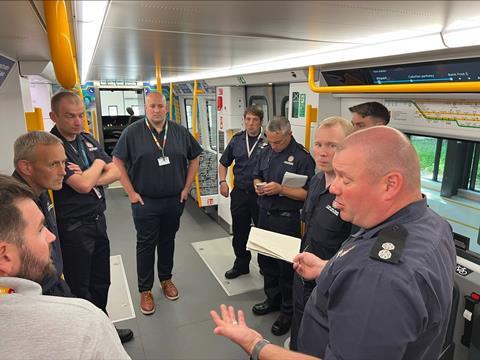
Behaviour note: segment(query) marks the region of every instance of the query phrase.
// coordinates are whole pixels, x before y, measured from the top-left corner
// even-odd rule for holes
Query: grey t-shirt
[[[12,277],[0,277],[0,287],[12,288],[16,293],[5,295],[0,295],[0,335],[2,352],[1,359],[130,359],[120,342],[117,332],[108,317],[91,303],[85,300],[41,295],[41,288],[38,284],[28,280]]]

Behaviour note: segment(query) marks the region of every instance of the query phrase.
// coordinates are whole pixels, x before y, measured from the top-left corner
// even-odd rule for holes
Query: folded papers
[[[252,227],[250,233],[247,244],[247,250],[255,251],[263,255],[293,263],[293,259],[299,252],[301,239],[294,237],[274,232]]]

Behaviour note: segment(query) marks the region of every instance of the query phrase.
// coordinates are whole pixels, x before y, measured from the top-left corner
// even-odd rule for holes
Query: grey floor
[[[247,355],[237,346],[226,339],[213,334],[214,325],[210,318],[209,311],[217,308],[222,303],[230,304],[245,311],[247,323],[262,334],[273,343],[282,345],[288,335],[277,337],[270,333],[270,328],[278,314],[274,313],[259,317],[252,314],[251,309],[252,305],[264,299],[263,291],[259,290],[228,297],[202,260],[197,254],[190,243],[229,236],[221,227],[208,216],[190,198],[186,206],[176,240],[175,261],[173,280],[179,289],[180,297],[177,301],[169,301],[162,295],[158,280],[153,290],[158,310],[152,316],[145,316],[140,312],[136,276],[135,243],[135,233],[128,200],[122,189],[110,189],[107,194],[107,221],[112,255],[122,255],[124,265],[137,318],[117,323],[117,327],[129,327],[135,332],[134,340],[124,345],[132,359],[160,359],[164,360],[185,359],[207,359],[211,360],[248,359]]]

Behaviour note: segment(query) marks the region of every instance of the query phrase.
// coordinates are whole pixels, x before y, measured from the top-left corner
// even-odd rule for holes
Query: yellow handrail
[[[74,59],[66,7],[64,0],[44,0],[43,2],[49,43],[51,55],[56,77],[61,86],[66,89],[73,89],[76,83],[76,65]]]
[[[198,89],[198,84],[196,79],[194,82],[193,100],[192,113],[192,130],[193,136],[197,141],[199,137],[199,135],[197,131],[197,95],[201,93],[202,93],[202,91]],[[197,198],[198,206],[202,207],[201,195],[200,190],[198,171],[195,177],[195,182]]]
[[[173,116],[172,118],[173,112],[173,83],[170,83],[169,96],[169,120],[172,121],[173,121]]]
[[[158,63],[156,66],[156,84],[157,92],[162,92],[161,75],[160,66]]]
[[[25,112],[26,123],[27,129],[28,132],[37,131],[44,131],[44,127],[42,109],[38,107],[35,107],[33,112]]]
[[[310,66],[308,73],[308,82],[311,90],[316,93],[408,93],[449,92],[480,92],[480,81],[466,82],[449,82],[427,83],[396,84],[374,85],[337,86],[317,86],[315,83],[315,78],[314,76],[315,70],[314,66]]]
[[[306,120],[305,141],[305,148],[310,151],[310,146],[311,128],[311,124],[316,122],[317,120],[317,108],[313,108],[311,105],[307,105],[306,112]]]

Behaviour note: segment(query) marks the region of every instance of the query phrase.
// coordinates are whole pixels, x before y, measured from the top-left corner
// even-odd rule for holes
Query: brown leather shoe
[[[151,291],[144,291],[140,293],[140,304],[141,312],[146,315],[150,315],[154,313],[155,311],[155,304],[153,296]]]
[[[177,288],[170,279],[168,280],[161,281],[161,286],[163,290],[165,297],[170,300],[175,300],[179,298],[179,294]]]

